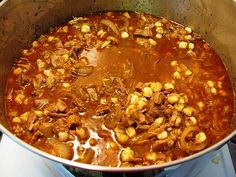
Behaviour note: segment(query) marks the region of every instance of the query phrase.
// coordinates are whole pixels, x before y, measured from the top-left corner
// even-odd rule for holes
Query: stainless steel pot
[[[30,44],[30,42],[46,31],[51,27],[62,23],[68,20],[73,16],[79,16],[83,14],[88,14],[92,12],[112,10],[140,11],[159,16],[164,16],[185,25],[190,25],[194,30],[202,35],[213,47],[221,57],[227,69],[233,84],[234,91],[236,91],[236,4],[236,0],[218,0],[214,1],[204,0],[36,0],[3,0],[0,4],[0,130],[20,145],[33,152],[49,159],[72,166],[81,168],[102,171],[114,171],[119,172],[136,171],[140,171],[164,168],[191,160],[207,153],[211,151],[219,148],[230,140],[236,134],[236,130],[218,143],[200,152],[182,159],[159,165],[140,167],[123,168],[109,167],[104,167],[78,163],[53,156],[39,150],[25,143],[10,133],[5,117],[4,106],[4,92],[7,76],[14,61],[20,54],[20,50]],[[233,121],[236,128],[236,117],[234,114]]]

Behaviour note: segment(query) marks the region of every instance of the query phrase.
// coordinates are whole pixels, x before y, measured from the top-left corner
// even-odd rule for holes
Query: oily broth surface
[[[109,166],[126,166],[158,164],[181,158],[194,153],[221,140],[233,130],[231,121],[233,110],[233,93],[229,78],[222,62],[213,49],[188,28],[183,27],[166,19],[138,13],[108,12],[81,18],[76,18],[68,23],[57,27],[34,42],[31,48],[23,51],[22,57],[16,62],[9,76],[7,84],[6,105],[9,124],[13,133],[28,143],[49,153],[65,158],[90,164]],[[144,92],[145,87],[151,88],[151,83],[161,83],[163,87],[160,91],[152,91],[154,95],[161,93],[164,97],[162,103],[155,103],[154,96],[146,96]],[[131,97],[136,94],[140,99],[144,98],[146,102],[142,109],[129,112],[132,104]],[[182,111],[176,111],[175,106],[183,96],[188,97],[184,104],[185,108],[190,106],[193,113],[189,114]],[[206,139],[201,142],[197,142],[196,138],[201,131],[206,135]],[[179,100],[172,103],[168,102],[168,97],[172,94],[177,95]],[[154,121],[163,116],[164,120],[158,127]],[[172,121],[173,116],[177,116],[181,119],[179,124]],[[174,86],[174,89],[165,88],[165,83],[169,83]],[[191,116],[197,120],[196,124],[191,123]],[[192,130],[185,137],[183,133],[188,131],[190,126]],[[168,137],[158,136],[165,132]],[[114,126],[109,119],[117,121]],[[142,82],[141,90],[136,86]],[[200,147],[202,143],[202,148],[196,150],[192,147]],[[134,130],[136,135],[129,134]],[[151,126],[155,126],[155,130],[152,130]],[[171,107],[170,113],[166,110]],[[140,121],[141,117],[146,121]],[[180,140],[184,137],[184,143]],[[164,110],[160,110],[161,105]]]

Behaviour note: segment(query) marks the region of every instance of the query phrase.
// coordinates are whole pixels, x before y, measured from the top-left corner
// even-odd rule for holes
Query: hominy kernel
[[[179,42],[179,48],[182,49],[186,49],[188,45],[188,43],[183,41]]]
[[[191,50],[193,50],[195,46],[194,43],[189,43],[188,45],[188,49]]]
[[[111,102],[115,104],[118,103],[118,98],[114,97],[112,97],[111,100]]]
[[[55,38],[55,36],[49,36],[48,39],[49,42],[53,41]]]
[[[63,142],[68,140],[69,136],[70,135],[66,132],[59,132],[58,135],[59,141],[62,141]]]
[[[213,81],[209,80],[208,79],[207,84],[208,86],[212,88],[213,86],[214,88],[214,84]]]
[[[151,88],[153,92],[157,92],[161,91],[162,87],[162,84],[158,82],[153,82],[150,84],[150,88]]]
[[[126,149],[125,147],[121,153],[121,160],[125,162],[126,162],[130,161],[134,159],[134,152],[130,147],[126,147]]]
[[[151,88],[149,87],[144,87],[143,92],[143,96],[148,97],[146,98],[150,98],[152,96],[153,92]]]
[[[156,153],[154,152],[149,152],[146,156],[145,158],[149,161],[154,162],[156,161],[158,157]]]
[[[169,90],[170,89],[174,89],[174,85],[171,83],[165,83],[164,85],[164,89]]]
[[[187,76],[191,76],[192,75],[192,71],[188,70],[186,71],[185,71],[184,75]]]
[[[193,108],[191,107],[186,107],[183,109],[183,113],[188,116],[191,116],[193,112]]]
[[[126,32],[122,32],[121,35],[122,38],[125,39],[129,37],[129,34]]]
[[[180,97],[178,96],[180,95],[174,94],[169,94],[167,98],[168,102],[171,104],[178,102]]]
[[[137,95],[133,94],[132,93],[130,100],[130,104],[137,104],[139,100],[139,97]]]
[[[203,132],[199,132],[195,137],[195,142],[200,144],[201,143],[205,142],[207,139],[206,134]]]
[[[212,87],[211,89],[211,93],[215,95],[217,94],[217,92],[216,88]]]
[[[174,79],[179,79],[177,80],[181,79],[181,75],[179,71],[175,71],[172,76]]]
[[[90,32],[90,26],[86,24],[83,24],[81,28],[81,32],[86,33]]]
[[[168,135],[167,131],[165,131],[161,132],[161,133],[157,135],[157,138],[160,140],[166,139],[168,136]]]
[[[164,117],[160,117],[156,119],[155,118],[155,123],[158,127],[159,126],[164,122]]]
[[[13,73],[16,75],[18,75],[22,73],[23,71],[23,69],[19,67],[15,69],[14,69]]]
[[[157,33],[162,34],[164,33],[164,29],[161,27],[157,27],[156,30]]]
[[[138,111],[139,110],[141,110],[147,105],[146,101],[145,101],[141,99],[139,99],[137,106]]]
[[[182,103],[175,103],[174,107],[177,111],[181,112],[183,110],[184,106],[184,104]]]
[[[171,61],[170,65],[173,66],[177,66],[178,64],[179,63],[175,60]]]
[[[62,83],[63,87],[68,88],[72,85],[69,83]]]
[[[150,45],[155,46],[157,45],[157,42],[154,40],[150,38],[149,37],[148,41]]]
[[[38,45],[39,45],[37,41],[33,41],[32,46],[32,47],[36,48],[34,47],[38,47]]]
[[[185,35],[184,38],[187,42],[188,41],[192,39],[192,36],[190,35]]]
[[[127,135],[130,137],[134,137],[136,135],[136,131],[134,127],[128,127],[126,131]]]
[[[185,29],[189,34],[192,33],[192,29],[189,27],[185,27]]]
[[[38,110],[35,110],[34,112],[37,117],[42,117],[43,116],[43,112]]]
[[[158,21],[156,22],[155,23],[156,28],[157,27],[161,27],[162,25],[162,23]]]
[[[15,123],[20,123],[21,121],[22,120],[18,117],[16,117],[12,119],[12,122]]]
[[[158,39],[161,39],[162,38],[162,34],[157,33],[155,37]]]

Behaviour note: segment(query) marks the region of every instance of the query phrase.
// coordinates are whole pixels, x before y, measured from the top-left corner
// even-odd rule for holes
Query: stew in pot
[[[214,50],[189,27],[185,27],[167,19],[136,12],[107,12],[93,15],[74,18],[67,23],[53,28],[46,34],[33,41],[31,47],[22,51],[22,55],[14,65],[8,78],[6,93],[6,107],[9,124],[13,133],[26,142],[42,150],[57,156],[79,162],[105,166],[142,166],[162,163],[182,158],[202,150],[221,140],[232,131],[233,95],[231,84],[224,65]]]

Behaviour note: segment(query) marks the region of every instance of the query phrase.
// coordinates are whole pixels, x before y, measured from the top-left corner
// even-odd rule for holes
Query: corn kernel
[[[186,49],[188,45],[188,43],[183,41],[179,42],[179,48],[182,49]]]
[[[157,42],[154,40],[150,38],[149,37],[148,41],[150,45],[155,46],[157,45]]]
[[[195,137],[195,142],[200,144],[201,143],[205,142],[207,139],[206,134],[203,132],[199,132]]]
[[[13,73],[16,75],[18,75],[22,73],[23,71],[23,69],[19,67],[15,69],[14,69]]]
[[[129,34],[126,32],[122,32],[121,35],[122,38],[125,39],[129,37]]]
[[[67,141],[69,137],[69,134],[66,132],[60,132],[58,133],[59,141],[65,142],[63,141]]]
[[[149,87],[144,87],[143,92],[143,96],[148,97],[146,98],[150,98],[152,96],[153,92],[151,88]]]
[[[126,147],[126,149],[125,147],[121,153],[121,159],[123,162],[127,162],[133,160],[134,158],[134,152],[130,147]]]
[[[86,33],[90,32],[90,26],[86,24],[83,24],[81,28],[81,32]]]
[[[157,138],[160,140],[166,139],[168,136],[168,135],[167,131],[165,131],[161,132],[161,133],[157,135]]]
[[[126,131],[127,135],[130,137],[134,137],[136,135],[136,131],[134,127],[128,127]]]
[[[186,107],[183,109],[183,113],[188,116],[191,116],[193,112],[193,108],[191,107]]]
[[[158,157],[156,153],[154,152],[149,152],[146,156],[145,158],[149,161],[154,162],[156,161]]]
[[[168,102],[171,104],[178,102],[180,97],[179,96],[178,94],[169,94],[167,98]]]
[[[181,79],[181,75],[179,71],[175,71],[172,76],[174,79]]]

